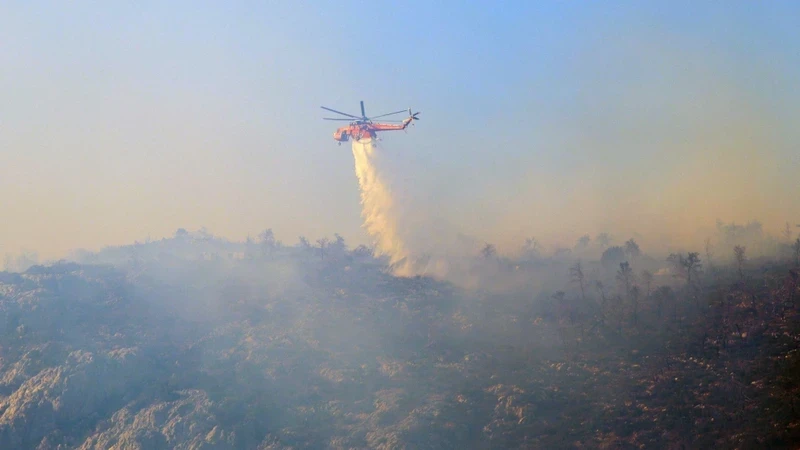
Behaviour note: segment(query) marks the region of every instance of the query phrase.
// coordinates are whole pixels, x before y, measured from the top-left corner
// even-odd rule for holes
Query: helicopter
[[[361,117],[339,111],[323,106],[320,108],[348,117],[323,118],[323,120],[342,121],[347,121],[351,122],[347,126],[341,127],[334,132],[333,136],[340,146],[342,142],[346,142],[351,138],[357,141],[368,138],[376,139],[378,131],[405,130],[412,121],[420,119],[416,116],[421,112],[412,113],[411,108],[371,117],[365,115],[364,101],[360,101],[361,113]],[[372,120],[398,114],[408,112],[408,117],[400,121],[395,121],[389,120],[382,123],[376,123]]]

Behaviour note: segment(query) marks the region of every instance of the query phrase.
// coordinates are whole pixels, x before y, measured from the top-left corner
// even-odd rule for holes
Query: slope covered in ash
[[[800,299],[797,276],[787,263],[755,264],[729,270],[713,269],[690,280],[640,272],[657,263],[642,256],[632,263],[574,265],[566,260],[513,261],[477,258],[473,268],[487,289],[468,292],[446,283],[423,278],[394,278],[363,250],[349,251],[342,245],[284,247],[278,244],[235,244],[179,236],[174,239],[102,252],[84,262],[35,266],[23,273],[0,273],[0,448],[160,449],[165,448],[625,448],[681,446],[707,448],[787,447],[798,438],[798,355]]]

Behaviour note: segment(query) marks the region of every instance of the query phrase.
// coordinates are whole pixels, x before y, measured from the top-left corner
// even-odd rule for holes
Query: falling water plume
[[[393,274],[401,276],[411,276],[417,274],[409,251],[403,241],[399,232],[397,211],[390,191],[378,168],[374,142],[370,139],[353,140],[352,145],[356,174],[358,178],[361,198],[363,225],[367,232],[374,241],[377,255],[388,256]]]

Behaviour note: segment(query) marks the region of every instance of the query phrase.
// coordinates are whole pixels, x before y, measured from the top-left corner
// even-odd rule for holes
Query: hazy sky
[[[331,137],[336,123],[323,121],[322,105],[353,112],[364,99],[369,114],[411,107],[423,113],[409,133],[384,134],[385,163],[410,227],[426,230],[435,225],[510,245],[527,235],[570,243],[577,235],[609,229],[681,240],[718,218],[726,221],[760,219],[773,229],[788,220],[800,222],[800,89],[800,5],[796,2],[473,2],[337,2],[1,2],[0,13],[0,255],[29,249],[51,258],[74,248],[92,248],[172,235],[175,229],[208,227],[215,234],[241,240],[270,226],[288,244],[301,234],[314,238],[339,232],[353,243],[364,241],[350,145],[338,147]]]

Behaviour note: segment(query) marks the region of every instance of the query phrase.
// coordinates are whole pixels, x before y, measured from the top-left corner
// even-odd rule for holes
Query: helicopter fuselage
[[[413,118],[409,117],[404,120],[401,124],[393,124],[366,122],[354,122],[347,126],[339,128],[334,132],[333,136],[336,141],[343,142],[347,142],[350,138],[357,140],[368,138],[376,139],[378,131],[405,130]]]

